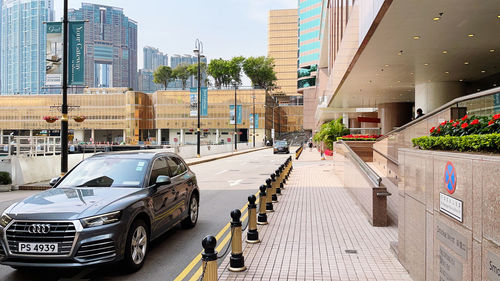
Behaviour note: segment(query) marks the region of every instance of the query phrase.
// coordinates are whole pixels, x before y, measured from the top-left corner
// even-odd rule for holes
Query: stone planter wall
[[[0,192],[6,192],[11,191],[11,187],[10,183],[9,185],[1,185],[0,183]]]
[[[499,280],[500,258],[500,156],[490,156],[474,154],[447,152],[436,152],[411,149],[399,149],[398,158],[399,165],[398,190],[399,203],[398,226],[399,233],[398,246],[398,255],[401,262],[406,268],[414,280],[462,280],[466,281],[479,280]],[[456,184],[454,192],[449,192],[445,183],[445,168],[450,161],[455,168]],[[461,220],[446,213],[451,207],[443,208],[451,202],[458,213],[460,203],[462,207]]]

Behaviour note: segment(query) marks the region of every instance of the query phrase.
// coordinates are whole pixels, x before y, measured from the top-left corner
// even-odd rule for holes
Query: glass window
[[[171,173],[171,177],[175,177],[176,176],[184,173],[187,169],[183,162],[183,161],[176,157],[169,157],[167,161],[170,168]]]
[[[152,185],[156,183],[156,181],[157,177],[161,175],[166,176],[170,175],[169,174],[167,164],[164,158],[159,158],[154,161],[150,177],[149,185]]]

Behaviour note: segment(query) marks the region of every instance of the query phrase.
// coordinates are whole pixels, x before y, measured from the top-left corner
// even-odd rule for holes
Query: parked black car
[[[287,142],[288,141],[282,140],[278,141],[276,141],[274,145],[273,152],[274,154],[279,153],[284,153],[288,154],[290,153],[289,148],[289,146]]]
[[[197,221],[200,195],[195,174],[191,171],[182,158],[174,153],[136,152],[103,153],[84,160],[62,178],[50,181],[53,188],[30,197],[7,208],[0,218],[0,264],[8,265],[15,268],[32,267],[76,267],[122,261],[127,269],[134,272],[142,267],[151,241],[179,223],[186,228],[194,227]]]

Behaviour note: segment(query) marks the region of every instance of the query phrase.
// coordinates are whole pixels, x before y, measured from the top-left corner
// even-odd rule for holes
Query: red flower
[[[493,116],[493,120],[495,120],[500,119],[500,114],[497,114]]]
[[[430,133],[433,133],[435,131],[435,127],[433,127],[430,129]]]
[[[492,125],[495,121],[494,120],[490,120],[488,123],[488,125]]]
[[[441,126],[443,126],[447,124],[447,121],[445,121],[441,123]]]
[[[464,129],[468,127],[470,125],[466,122],[462,124],[461,127],[462,128]]]
[[[468,115],[466,115],[460,120],[465,121],[468,117]]]
[[[437,132],[439,133],[441,131],[441,127],[438,127]]]
[[[475,125],[479,124],[479,120],[478,119],[474,119],[470,124],[471,125]]]
[[[452,126],[455,127],[459,125],[459,122],[458,121],[454,123],[453,122]]]

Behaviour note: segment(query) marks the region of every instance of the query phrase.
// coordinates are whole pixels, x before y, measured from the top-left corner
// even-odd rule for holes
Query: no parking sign
[[[447,162],[445,169],[445,176],[444,178],[445,182],[445,186],[449,194],[453,194],[455,192],[457,183],[457,177],[455,168],[451,162]]]

